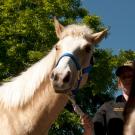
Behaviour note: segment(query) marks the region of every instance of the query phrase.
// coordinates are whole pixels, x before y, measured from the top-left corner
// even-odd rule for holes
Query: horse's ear
[[[102,31],[97,33],[93,33],[92,36],[92,41],[94,45],[95,43],[95,45],[99,43],[104,37],[106,37],[108,33],[108,29],[106,29]]]
[[[59,22],[56,18],[57,17],[54,17],[54,21],[56,34],[59,39],[61,36],[62,31],[64,30],[64,26],[61,24]]]

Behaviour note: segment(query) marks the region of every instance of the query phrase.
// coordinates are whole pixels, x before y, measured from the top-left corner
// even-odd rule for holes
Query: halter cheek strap
[[[81,72],[78,78],[78,79],[77,83],[78,81],[77,86],[76,88],[72,90],[73,95],[76,95],[80,85],[82,79],[82,75],[85,74],[89,74],[90,70],[91,72],[92,66],[93,65],[89,65],[88,67],[81,69],[81,71],[79,72]]]
[[[77,87],[76,88],[72,90],[72,92],[75,96],[78,90],[82,79],[82,75],[85,74],[89,74],[90,70],[91,72],[92,67],[91,63],[88,67],[82,69],[80,64],[78,63],[77,58],[78,57],[76,57],[71,53],[66,52],[66,53],[63,54],[59,59],[56,65],[57,66],[62,58],[65,57],[70,57],[72,59],[76,66],[77,72],[78,70],[78,74]]]

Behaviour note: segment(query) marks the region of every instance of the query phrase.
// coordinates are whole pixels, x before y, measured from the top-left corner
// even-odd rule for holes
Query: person
[[[84,133],[83,135],[121,135],[123,134],[123,113],[126,102],[128,99],[128,98],[132,84],[134,69],[134,61],[128,61],[116,69],[116,75],[118,78],[118,88],[122,90],[122,95],[118,96],[115,101],[110,101],[105,103],[99,108],[94,117],[92,121],[91,123],[91,121],[87,115],[84,115],[81,119],[84,129]],[[93,125],[92,123],[93,121]]]

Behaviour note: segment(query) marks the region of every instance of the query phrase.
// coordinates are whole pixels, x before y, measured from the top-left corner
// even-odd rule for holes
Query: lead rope
[[[76,103],[75,99],[74,98],[74,94],[73,96],[72,92],[68,93],[67,94],[68,98],[71,102],[75,112],[81,117],[83,117],[85,114],[82,110]],[[90,118],[91,133],[93,135],[95,135],[94,130],[94,126]]]
[[[72,104],[73,108],[76,113],[82,117],[83,115],[84,117],[84,113],[78,105],[77,105],[73,94],[70,92],[71,93],[67,93],[67,95]]]

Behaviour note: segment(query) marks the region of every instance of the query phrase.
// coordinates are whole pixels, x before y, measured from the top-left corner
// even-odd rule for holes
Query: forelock
[[[94,31],[87,26],[85,25],[78,25],[72,24],[74,25],[69,25],[66,27],[65,28],[63,32],[61,34],[61,39],[62,39],[67,36],[81,37],[90,36],[93,32]]]

